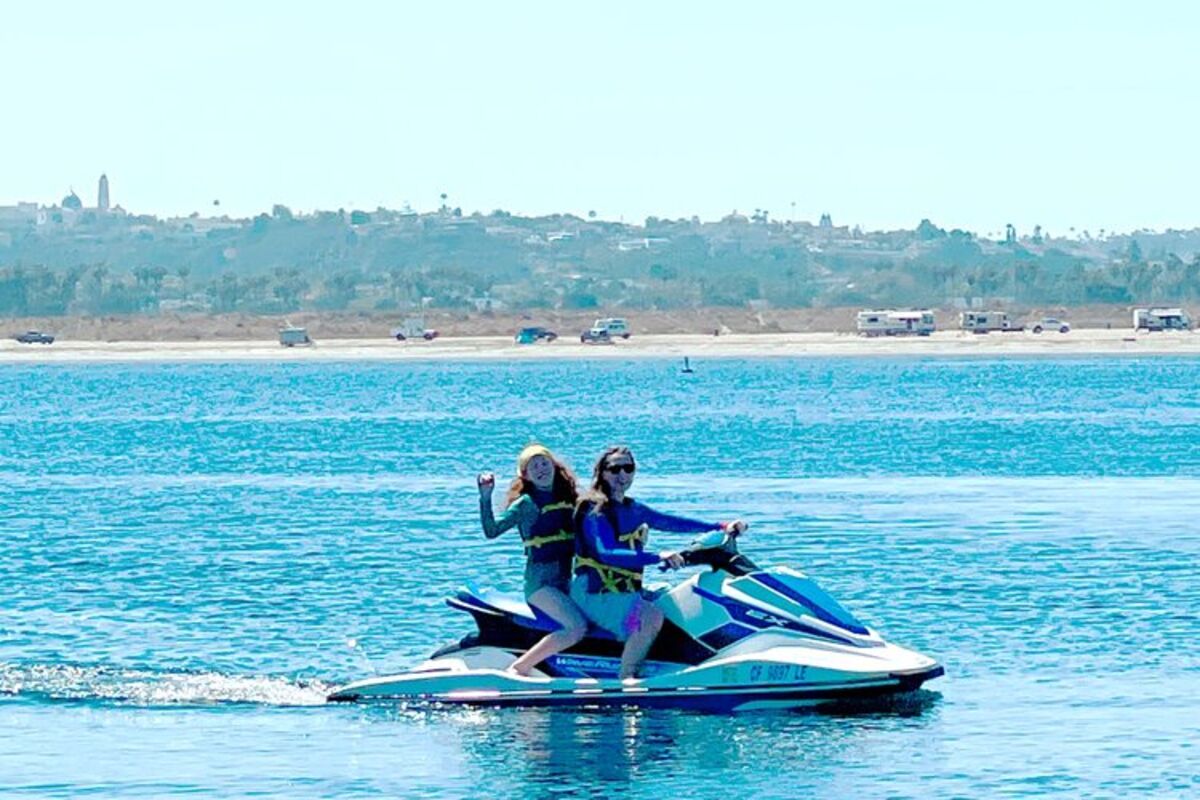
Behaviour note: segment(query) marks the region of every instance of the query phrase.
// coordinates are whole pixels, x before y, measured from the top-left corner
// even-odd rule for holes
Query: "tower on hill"
[[[103,212],[108,211],[110,207],[109,184],[106,174],[102,174],[99,179],[98,195],[97,206],[98,210]]]

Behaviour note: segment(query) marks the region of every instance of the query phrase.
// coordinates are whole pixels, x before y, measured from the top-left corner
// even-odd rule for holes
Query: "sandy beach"
[[[691,334],[647,334],[605,345],[585,345],[572,338],[533,345],[516,345],[510,336],[445,337],[430,341],[399,342],[386,338],[328,338],[308,347],[283,347],[275,340],[220,341],[110,341],[60,340],[51,345],[21,344],[11,339],[0,341],[0,363],[46,363],[124,361],[173,362],[271,361],[280,363],[331,360],[405,361],[410,360],[534,360],[539,359],[692,358],[931,356],[1002,357],[1017,356],[1122,355],[1130,356],[1200,355],[1200,334],[1193,332],[1135,333],[1131,330],[1082,329],[1063,334],[1019,332],[979,335],[955,331],[938,332],[928,337],[867,338],[845,333],[732,334],[719,336]]]

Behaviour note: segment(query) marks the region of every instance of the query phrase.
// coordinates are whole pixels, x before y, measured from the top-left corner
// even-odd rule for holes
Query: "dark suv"
[[[53,335],[31,330],[18,335],[14,338],[19,342],[28,344],[37,343],[49,345],[53,343],[55,339]]]
[[[552,342],[558,338],[556,333],[544,327],[524,327],[513,337],[517,343],[528,344],[535,343],[541,341]]]
[[[611,335],[607,329],[602,327],[593,327],[593,328],[583,331],[580,336],[581,343],[606,344],[610,344],[614,341]]]

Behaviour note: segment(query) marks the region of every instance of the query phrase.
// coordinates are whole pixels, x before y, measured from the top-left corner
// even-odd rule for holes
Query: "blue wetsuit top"
[[[595,513],[593,504],[583,506],[576,542],[576,575],[586,575],[588,592],[629,592],[641,590],[643,568],[660,562],[658,553],[644,551],[649,529],[681,533],[695,533],[721,529],[719,524],[659,512],[631,498],[606,504],[605,513]]]

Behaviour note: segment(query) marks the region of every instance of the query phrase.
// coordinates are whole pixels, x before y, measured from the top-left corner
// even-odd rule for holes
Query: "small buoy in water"
[[[689,358],[685,356],[683,360],[683,367],[681,371],[685,374],[691,374],[695,371],[690,366]]]

